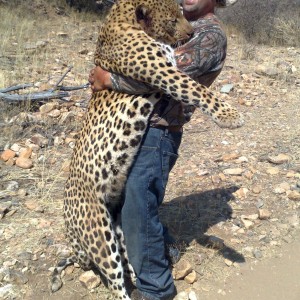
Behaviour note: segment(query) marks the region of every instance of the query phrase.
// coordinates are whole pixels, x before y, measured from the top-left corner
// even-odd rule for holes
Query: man
[[[188,121],[194,111],[194,107],[183,105],[165,95],[156,105],[140,149],[128,177],[124,193],[124,205],[122,209],[122,223],[129,259],[137,275],[137,290],[132,291],[131,300],[160,300],[173,299],[176,291],[166,255],[165,245],[171,241],[159,220],[158,209],[163,200],[169,174],[177,159],[182,135],[182,127]],[[216,0],[182,0],[182,6],[184,15],[194,28],[193,36],[187,43],[177,48],[175,52],[178,69],[186,73],[195,80],[207,86],[211,85],[221,71],[225,61],[227,43],[226,36],[220,25],[219,19],[214,15]],[[89,79],[93,91],[101,90],[106,88],[130,94],[141,94],[151,91],[151,87],[120,75],[109,73],[96,66],[91,72]]]

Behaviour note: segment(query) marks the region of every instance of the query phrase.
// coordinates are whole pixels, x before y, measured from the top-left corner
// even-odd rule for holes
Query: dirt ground
[[[276,47],[247,44],[241,37],[228,33],[228,57],[223,71],[211,89],[235,106],[245,115],[245,126],[236,130],[220,129],[201,113],[196,111],[191,122],[185,126],[179,159],[170,177],[165,201],[161,208],[161,219],[176,239],[184,261],[190,265],[195,275],[195,282],[189,283],[185,280],[176,280],[176,286],[183,299],[188,299],[186,295],[193,291],[198,299],[248,300],[253,299],[299,299],[300,251],[299,229],[300,200],[300,48]],[[16,157],[0,164],[0,299],[111,299],[108,292],[102,285],[90,290],[84,287],[78,278],[84,272],[77,268],[68,268],[63,279],[64,285],[57,293],[51,294],[49,288],[51,269],[60,258],[70,255],[69,247],[65,239],[62,212],[63,186],[68,174],[68,166],[74,143],[90,94],[89,89],[70,92],[65,101],[53,100],[48,103],[12,104],[0,100],[0,150],[12,149],[18,157],[23,148],[34,148],[29,158],[34,166],[27,168],[15,166]],[[37,83],[33,91],[45,89],[56,83],[70,64],[74,66],[64,80],[62,85],[73,86],[86,83],[89,70],[93,65],[92,59],[99,21],[68,12],[64,14],[46,10],[41,30],[31,31],[20,45],[18,31],[7,34],[10,41],[0,56],[2,88],[15,84],[32,82]],[[41,48],[39,41],[45,42]]]

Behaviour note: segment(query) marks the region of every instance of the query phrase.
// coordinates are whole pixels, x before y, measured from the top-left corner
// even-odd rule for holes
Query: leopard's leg
[[[73,263],[78,263],[83,270],[87,270],[91,268],[91,262],[86,253],[81,246],[79,241],[75,238],[71,231],[67,231],[67,236],[70,242],[74,252],[74,255],[65,259],[62,259],[55,268],[52,274],[51,283],[51,289],[52,293],[56,292],[57,291],[61,288],[62,284],[61,274],[64,269],[70,265],[75,264]]]
[[[122,229],[120,225],[121,224],[116,224],[115,228],[116,234],[118,241],[119,251],[121,256],[123,269],[124,269],[124,276],[128,277],[135,286],[136,284],[136,275],[132,266],[129,261],[126,246],[124,236]]]
[[[135,286],[136,282],[136,276],[133,268],[129,262],[124,236],[121,226],[121,212],[123,205],[122,197],[118,194],[110,197],[108,201],[107,206],[113,221],[113,226],[118,242],[118,246],[119,252],[121,256],[122,264],[124,272],[124,276],[125,276],[130,279]]]

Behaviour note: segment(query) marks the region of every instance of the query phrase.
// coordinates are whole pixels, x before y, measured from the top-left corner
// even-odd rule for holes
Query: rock
[[[17,166],[24,169],[29,169],[33,167],[33,163],[31,159],[19,157],[18,159],[17,157],[16,164]]]
[[[7,214],[12,205],[11,202],[7,202],[1,203],[0,201],[0,219],[2,219],[3,218],[5,214]]]
[[[90,52],[89,51],[88,49],[81,49],[81,51],[80,49],[78,53],[81,54],[86,55]]]
[[[222,172],[226,175],[241,176],[243,173],[244,172],[243,169],[239,168],[229,168],[231,169],[226,169]]]
[[[260,220],[265,220],[270,218],[271,216],[271,212],[269,210],[265,209],[259,209],[258,211],[258,215]]]
[[[91,269],[90,271],[84,272],[79,278],[79,280],[83,286],[90,290],[95,288],[99,286],[101,282],[99,276],[95,275],[95,274]]]
[[[8,299],[11,295],[12,297],[14,293],[13,289],[13,285],[11,284],[6,284],[8,285],[1,286],[0,289],[0,299]],[[14,299],[13,297],[10,299]]]
[[[62,124],[64,124],[69,123],[73,121],[75,117],[75,113],[72,111],[68,111],[70,112],[66,112],[62,113],[59,123]]]
[[[39,146],[39,147],[43,147],[47,146],[49,142],[47,138],[46,138],[40,134],[36,134],[32,136],[30,140],[31,140],[31,142]]]
[[[294,190],[293,191],[289,191],[288,190],[287,195],[290,200],[296,201],[300,201],[300,193],[298,191]]]
[[[192,284],[197,281],[197,275],[195,271],[193,269],[192,272],[186,276],[184,277],[184,281],[188,283],[188,284]]]
[[[233,264],[233,262],[231,260],[227,259],[224,260],[224,261],[227,266],[232,266]]]
[[[4,277],[4,281],[9,282],[13,282],[19,284],[26,284],[28,282],[28,278],[22,273],[18,271],[14,270],[8,270],[8,274]]]
[[[6,187],[6,190],[11,191],[17,191],[19,187],[19,183],[16,181],[12,181],[8,182],[8,183]]]
[[[18,193],[18,196],[23,197],[25,197],[27,195],[27,191],[24,189],[19,189],[17,193]]]
[[[278,69],[277,69],[272,66],[267,66],[259,65],[256,69],[256,71],[255,69],[256,74],[265,76],[273,78],[277,76],[279,72],[278,73]]]
[[[260,194],[261,193],[263,188],[261,187],[263,186],[258,185],[254,185],[252,188],[252,192],[255,194]]]
[[[290,190],[290,186],[289,183],[285,182],[282,183],[278,185],[274,188],[274,193],[277,194],[283,194]]]
[[[11,150],[15,152],[19,152],[20,149],[22,147],[18,145],[19,144],[14,143],[10,148]]]
[[[234,86],[233,84],[227,84],[222,86],[220,91],[221,93],[225,93],[227,94],[231,91],[233,90]]]
[[[28,147],[29,148],[21,148],[20,151],[19,158],[23,158],[28,159],[31,157],[32,153],[32,149]]]
[[[292,158],[288,155],[284,154],[280,154],[276,156],[269,156],[268,159],[269,162],[275,164],[282,164],[287,162]]]
[[[240,154],[236,153],[228,153],[230,154],[226,154],[222,156],[222,160],[225,161],[235,160],[236,159],[240,157]]]
[[[251,221],[243,218],[241,220],[244,226],[244,227],[248,229],[253,227],[254,225],[255,224]]]
[[[10,159],[14,158],[16,155],[16,154],[13,150],[9,149],[8,149],[4,151],[3,151],[1,155],[1,159],[6,162],[7,161]]]
[[[48,116],[54,118],[58,118],[61,114],[60,110],[56,109],[53,110],[47,114]]]
[[[44,208],[37,203],[36,201],[32,200],[26,200],[24,204],[26,208],[32,211],[43,213],[44,212]]]
[[[223,249],[224,247],[224,240],[215,236],[211,236],[208,238],[208,242],[209,246],[210,246],[215,249]]]
[[[254,249],[252,253],[253,253],[253,256],[257,259],[261,259],[263,256],[261,250],[257,249]]]
[[[275,175],[279,174],[280,171],[278,167],[271,167],[273,168],[268,168],[266,171],[267,174],[271,175]]]
[[[49,102],[51,103],[47,103],[41,106],[40,106],[39,110],[42,114],[46,114],[48,113],[57,107],[57,103],[53,102]]]
[[[58,32],[57,35],[59,37],[66,38],[70,35],[68,33],[64,32]]]
[[[15,159],[13,158],[11,158],[9,159],[4,163],[8,166],[13,166],[15,163]]]
[[[175,265],[173,271],[173,275],[175,280],[183,279],[186,276],[191,273],[193,269],[192,268],[191,264],[187,261],[183,259],[182,259],[176,264]]]
[[[189,300],[197,300],[197,297],[195,291],[190,291],[190,292],[188,296]]]
[[[183,291],[179,293],[175,296],[174,300],[189,300],[189,294],[187,292]]]
[[[233,193],[233,196],[237,197],[239,199],[244,199],[246,198],[249,191],[247,188],[240,188],[240,189]]]

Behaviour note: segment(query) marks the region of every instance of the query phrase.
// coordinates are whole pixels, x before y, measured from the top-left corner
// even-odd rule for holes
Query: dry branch
[[[53,99],[61,99],[70,95],[67,91],[72,91],[87,88],[89,85],[89,83],[83,85],[71,87],[63,86],[59,86],[59,85],[70,71],[74,67],[70,66],[67,70],[53,87],[53,88],[44,91],[25,94],[20,95],[18,94],[6,94],[9,92],[27,88],[28,87],[33,87],[35,84],[22,84],[2,89],[0,89],[0,99],[5,101],[10,102],[30,101],[43,101]]]

